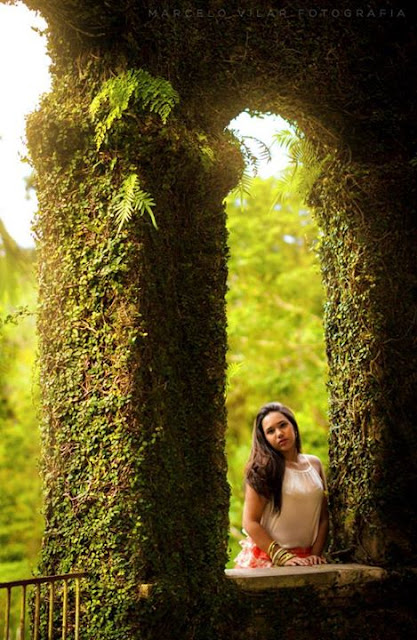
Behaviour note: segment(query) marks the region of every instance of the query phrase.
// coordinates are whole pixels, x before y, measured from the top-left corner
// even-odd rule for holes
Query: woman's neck
[[[298,462],[298,457],[299,455],[297,450],[295,449],[292,450],[284,453],[283,453],[285,460],[285,462]]]

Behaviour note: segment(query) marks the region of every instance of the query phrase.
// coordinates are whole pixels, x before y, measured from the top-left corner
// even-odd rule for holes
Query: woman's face
[[[296,437],[295,430],[292,424],[285,415],[277,411],[272,411],[263,418],[262,424],[262,428],[265,436],[270,445],[277,451],[283,454],[287,458],[292,457],[296,451]]]

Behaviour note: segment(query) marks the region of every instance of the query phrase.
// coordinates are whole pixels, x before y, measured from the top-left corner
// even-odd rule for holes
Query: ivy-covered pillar
[[[117,639],[166,637],[175,638],[219,638],[218,612],[222,602],[227,546],[229,488],[226,481],[224,445],[225,303],[227,243],[223,199],[237,180],[242,163],[235,147],[206,135],[191,118],[185,128],[182,103],[166,123],[132,95],[128,114],[115,121],[97,150],[97,131],[89,116],[89,107],[107,75],[105,65],[88,64],[80,75],[79,60],[56,74],[53,89],[28,123],[28,139],[37,176],[40,207],[37,225],[40,271],[40,361],[43,419],[43,463],[46,526],[40,570],[46,575],[84,569],[89,572],[84,637]],[[154,218],[134,207],[145,198]]]
[[[417,558],[417,510],[414,498],[417,491],[417,432],[415,426],[417,411],[416,382],[417,343],[416,210],[415,169],[404,156],[401,161],[392,145],[392,139],[363,141],[358,139],[352,147],[357,161],[346,162],[346,155],[337,158],[317,189],[321,223],[325,232],[321,249],[324,280],[327,290],[326,317],[326,335],[329,364],[330,418],[330,492],[332,519],[332,549],[338,558],[374,564],[413,565]],[[374,154],[374,163],[368,162]]]
[[[228,499],[223,451],[226,253],[223,199],[241,171],[240,157],[221,137],[222,128],[245,107],[280,113],[305,127],[306,135],[338,156],[316,190],[321,227],[323,271],[328,293],[326,322],[331,394],[331,475],[330,492],[335,550],[343,557],[374,562],[411,562],[416,556],[415,508],[410,498],[416,490],[415,420],[415,198],[412,166],[415,113],[413,79],[415,43],[400,20],[337,15],[309,16],[304,2],[283,3],[283,11],[265,11],[262,18],[252,0],[225,8],[209,1],[206,14],[191,0],[181,0],[175,10],[161,10],[152,2],[130,2],[26,0],[29,7],[40,9],[49,21],[55,88],[29,123],[29,142],[38,177],[39,217],[41,372],[43,393],[45,505],[46,527],[42,565],[45,573],[87,568],[91,576],[90,606],[91,638],[166,637],[164,624],[180,638],[215,637],[223,583]],[[180,95],[174,112],[159,111],[159,89],[151,82],[133,87],[140,68],[170,80]],[[96,105],[96,122],[91,122],[89,107],[105,81],[120,78]],[[393,41],[389,56],[381,56],[381,41]],[[344,0],[339,5],[350,13],[350,3]]]

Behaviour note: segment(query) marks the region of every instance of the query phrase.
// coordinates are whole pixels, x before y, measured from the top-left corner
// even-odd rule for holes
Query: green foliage
[[[253,136],[244,135],[240,137],[241,148],[243,155],[247,158],[247,162],[252,168],[256,176],[259,168],[259,161],[270,162],[272,157],[270,147],[261,140]],[[250,140],[254,142],[258,148],[258,152],[256,153],[252,152],[249,146],[246,141]]]
[[[91,119],[95,122],[95,138],[97,152],[100,148],[116,120],[120,120],[131,105],[137,112],[138,108],[159,115],[164,125],[172,110],[179,100],[178,94],[169,82],[163,78],[153,76],[143,69],[134,70],[130,69],[106,81],[90,104],[89,110]],[[158,229],[153,210],[155,204],[154,200],[150,194],[141,188],[139,176],[134,172],[125,177],[119,190],[113,197],[110,206],[110,212],[115,215],[119,233],[122,227],[132,216],[136,211],[142,216],[146,211],[151,219],[153,226]],[[111,170],[114,168],[117,158],[112,159]]]
[[[224,409],[226,229],[222,198],[236,181],[240,157],[220,138],[188,127],[172,117],[166,127],[159,118],[138,111],[138,117],[125,117],[113,127],[105,149],[95,150],[94,131],[83,115],[90,100],[83,83],[75,84],[73,96],[67,93],[69,77],[59,79],[54,93],[44,99],[42,110],[29,118],[29,140],[38,175],[40,213],[36,227],[41,265],[39,314],[41,395],[46,528],[39,571],[46,574],[80,568],[89,571],[88,637],[101,638],[152,637],[152,628],[165,625],[166,602],[176,601],[168,623],[173,627],[172,614],[178,619],[181,638],[185,622],[202,627],[201,618],[213,614],[211,598],[222,579],[227,553],[227,510],[229,499],[223,436],[225,421]],[[115,210],[108,210],[115,188],[134,172],[144,184],[159,185],[157,205],[164,217],[158,234],[143,216],[114,233]],[[138,595],[138,583],[157,584],[148,601]],[[216,205],[208,209],[200,205],[208,192],[215,199]],[[121,199],[134,206],[133,187]],[[164,552],[167,539],[171,548]]]
[[[324,167],[331,157],[329,156],[319,159],[317,154],[317,150],[310,140],[299,130],[288,129],[275,133],[273,142],[277,143],[288,151],[289,159],[289,164],[280,177],[277,182],[276,189],[276,194],[273,202],[273,206],[279,203],[283,203],[286,199],[296,197],[301,201],[305,201],[309,194],[314,184],[322,172]]]
[[[354,556],[359,561],[387,562],[387,556],[394,558],[403,541],[414,537],[408,497],[411,486],[417,486],[417,474],[412,462],[407,460],[407,474],[403,473],[403,450],[414,451],[417,445],[414,425],[411,431],[406,428],[405,407],[410,401],[411,381],[415,379],[411,342],[404,351],[399,347],[415,322],[412,312],[414,295],[409,274],[401,269],[415,250],[403,230],[402,214],[398,207],[414,180],[403,167],[390,167],[387,180],[386,165],[372,170],[359,163],[350,162],[346,168],[345,158],[336,157],[326,172],[326,177],[315,187],[312,198],[323,232],[320,253],[327,296],[325,308],[325,328],[329,367],[330,467],[333,522],[333,550],[344,559]],[[385,535],[392,536],[389,546]]]
[[[261,140],[253,136],[241,135],[235,130],[231,129],[227,129],[226,134],[230,140],[240,151],[243,157],[246,168],[248,173],[255,175],[258,173],[259,165],[259,161],[269,162],[271,159],[271,152],[269,147]],[[253,141],[258,149],[255,153],[247,143],[247,139]]]
[[[225,389],[226,396],[228,395],[226,394],[230,391],[232,384],[232,380],[241,370],[244,366],[244,363],[238,362],[232,362],[228,364],[227,371]]]
[[[159,115],[164,125],[170,113],[179,100],[178,94],[169,82],[163,78],[153,76],[143,69],[130,69],[106,81],[90,105],[90,115],[95,124],[97,150],[100,148],[108,132],[111,128],[115,120],[120,119],[127,110],[132,101],[136,101],[135,106]]]
[[[407,450],[412,452],[415,412],[415,346],[414,230],[415,182],[406,171],[408,194],[397,189],[397,178],[415,152],[413,50],[408,33],[398,20],[353,20],[342,15],[348,1],[341,2],[340,19],[310,19],[306,10],[295,20],[255,19],[249,14],[214,20],[164,18],[142,20],[146,12],[128,2],[96,4],[74,0],[57,12],[49,0],[37,2],[50,24],[55,76],[54,93],[31,124],[32,145],[39,177],[42,253],[41,311],[43,335],[42,362],[48,527],[42,566],[51,570],[84,562],[97,582],[89,604],[90,638],[167,637],[153,632],[156,618],[180,638],[230,637],[231,626],[222,637],[214,633],[224,589],[219,573],[227,496],[222,453],[223,405],[225,247],[221,201],[229,188],[230,166],[221,132],[229,118],[250,103],[297,121],[315,142],[332,144],[334,153],[346,154],[323,193],[317,192],[324,236],[322,257],[329,298],[327,328],[332,361],[333,420],[340,437],[334,453],[339,512],[355,507],[359,537],[371,510],[362,518],[360,506],[371,506],[374,485],[388,487],[396,477],[389,456],[377,455],[373,487],[367,470],[368,501],[361,502],[361,473],[373,459],[367,453],[368,427],[373,424],[376,436],[402,448],[391,457],[400,461]],[[108,150],[100,146],[99,163],[85,114],[95,89],[121,60],[136,68],[143,66],[174,80],[182,98],[178,120],[161,133],[152,117],[143,118],[140,100],[108,135]],[[108,219],[108,203],[114,195],[114,177],[109,177],[111,151],[127,166],[135,165],[146,189],[149,183],[164,217],[163,232],[150,236],[145,224],[125,225],[116,239]],[[289,359],[270,363],[262,396],[278,393],[303,417],[293,402],[293,386],[285,365],[298,364]],[[165,579],[179,595],[176,601],[160,587],[161,599],[151,600],[141,621],[137,584],[146,580],[158,582]],[[289,305],[295,320],[291,352],[308,351],[299,327],[305,299]],[[216,162],[198,150],[196,131],[208,133]],[[406,522],[395,509],[393,500],[385,518],[398,526]],[[394,31],[402,40],[381,57],[381,39],[393,43]],[[371,200],[367,199],[368,179],[381,171]],[[257,262],[259,281],[264,285],[265,250]],[[383,238],[386,263],[372,257]],[[102,132],[109,132],[105,121],[113,108],[104,101]],[[283,255],[287,261],[298,244],[285,243]],[[416,535],[404,536],[405,547],[415,548]],[[278,310],[283,311],[287,300],[278,288]],[[278,317],[273,346],[284,329]],[[370,171],[357,190],[356,183],[364,168]],[[339,186],[347,181],[348,197],[340,197]],[[399,199],[387,199],[384,183]],[[343,467],[336,468],[338,453],[344,453]],[[179,10],[188,12],[190,3],[179,2]],[[245,298],[238,305],[244,318]],[[285,292],[286,279],[276,282]],[[281,362],[279,378],[272,375]]]
[[[228,308],[229,384],[227,399],[228,419],[228,436],[227,447],[232,498],[230,515],[232,558],[236,555],[237,543],[240,536],[243,495],[243,469],[249,455],[253,419],[261,405],[271,400],[279,400],[292,407],[298,419],[305,451],[317,454],[327,466],[327,395],[325,382],[327,371],[322,320],[324,299],[318,262],[319,232],[310,212],[295,196],[271,208],[277,187],[277,179],[262,180],[255,177],[251,191],[251,197],[245,200],[243,214],[239,202],[233,194],[228,197],[227,205],[230,252],[227,304]]]
[[[253,180],[253,176],[249,172],[247,168],[242,174],[238,184],[235,188],[231,193],[231,195],[237,197],[239,201],[240,205],[240,210],[242,214],[244,211],[245,197],[251,197],[251,188]]]
[[[131,219],[133,213],[138,211],[142,216],[146,211],[151,219],[153,226],[157,229],[157,225],[152,208],[156,204],[150,194],[140,188],[139,178],[137,174],[132,173],[124,180],[119,191],[112,200],[110,207],[111,211],[115,214],[119,232],[124,224]]]
[[[250,197],[253,177],[257,175],[259,167],[259,162],[262,160],[267,162],[271,160],[271,155],[270,148],[264,142],[253,136],[242,136],[236,131],[231,129],[227,129],[227,134],[230,138],[231,142],[237,147],[242,155],[245,168],[235,188],[231,191],[231,196],[237,196],[240,201],[241,212],[243,213],[245,196]],[[254,152],[246,142],[246,140],[251,140],[255,142],[258,148],[258,153]]]
[[[18,307],[4,301],[0,305],[1,354],[0,365],[0,574],[0,580],[28,577],[29,567],[34,565],[39,548],[43,524],[40,512],[41,504],[41,490],[38,466],[40,444],[37,423],[38,390],[34,375],[36,347],[36,338],[34,312],[36,296],[33,269],[33,251],[18,249],[24,257],[22,270],[20,261],[14,262],[14,274],[10,272],[10,261],[6,272],[14,286],[9,296]],[[0,259],[0,266],[7,258],[3,255]]]
[[[0,305],[10,302],[15,302],[20,290],[24,276],[30,277],[33,261],[33,251],[21,248],[9,234],[2,220],[0,218]]]
[[[7,325],[12,324],[18,324],[20,318],[27,316],[32,315],[32,313],[29,309],[27,305],[26,306],[22,306],[15,308],[7,313],[4,317],[0,317],[0,330]]]

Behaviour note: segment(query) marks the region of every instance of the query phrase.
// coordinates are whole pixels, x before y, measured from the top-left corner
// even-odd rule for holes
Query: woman
[[[248,538],[240,543],[243,548],[235,560],[237,568],[247,568],[322,564],[326,562],[322,554],[327,539],[329,523],[326,494],[326,480],[320,460],[316,456],[301,454],[301,441],[297,423],[291,410],[281,403],[271,402],[260,409],[255,421],[251,454],[246,469],[246,487],[243,517],[243,526]]]

